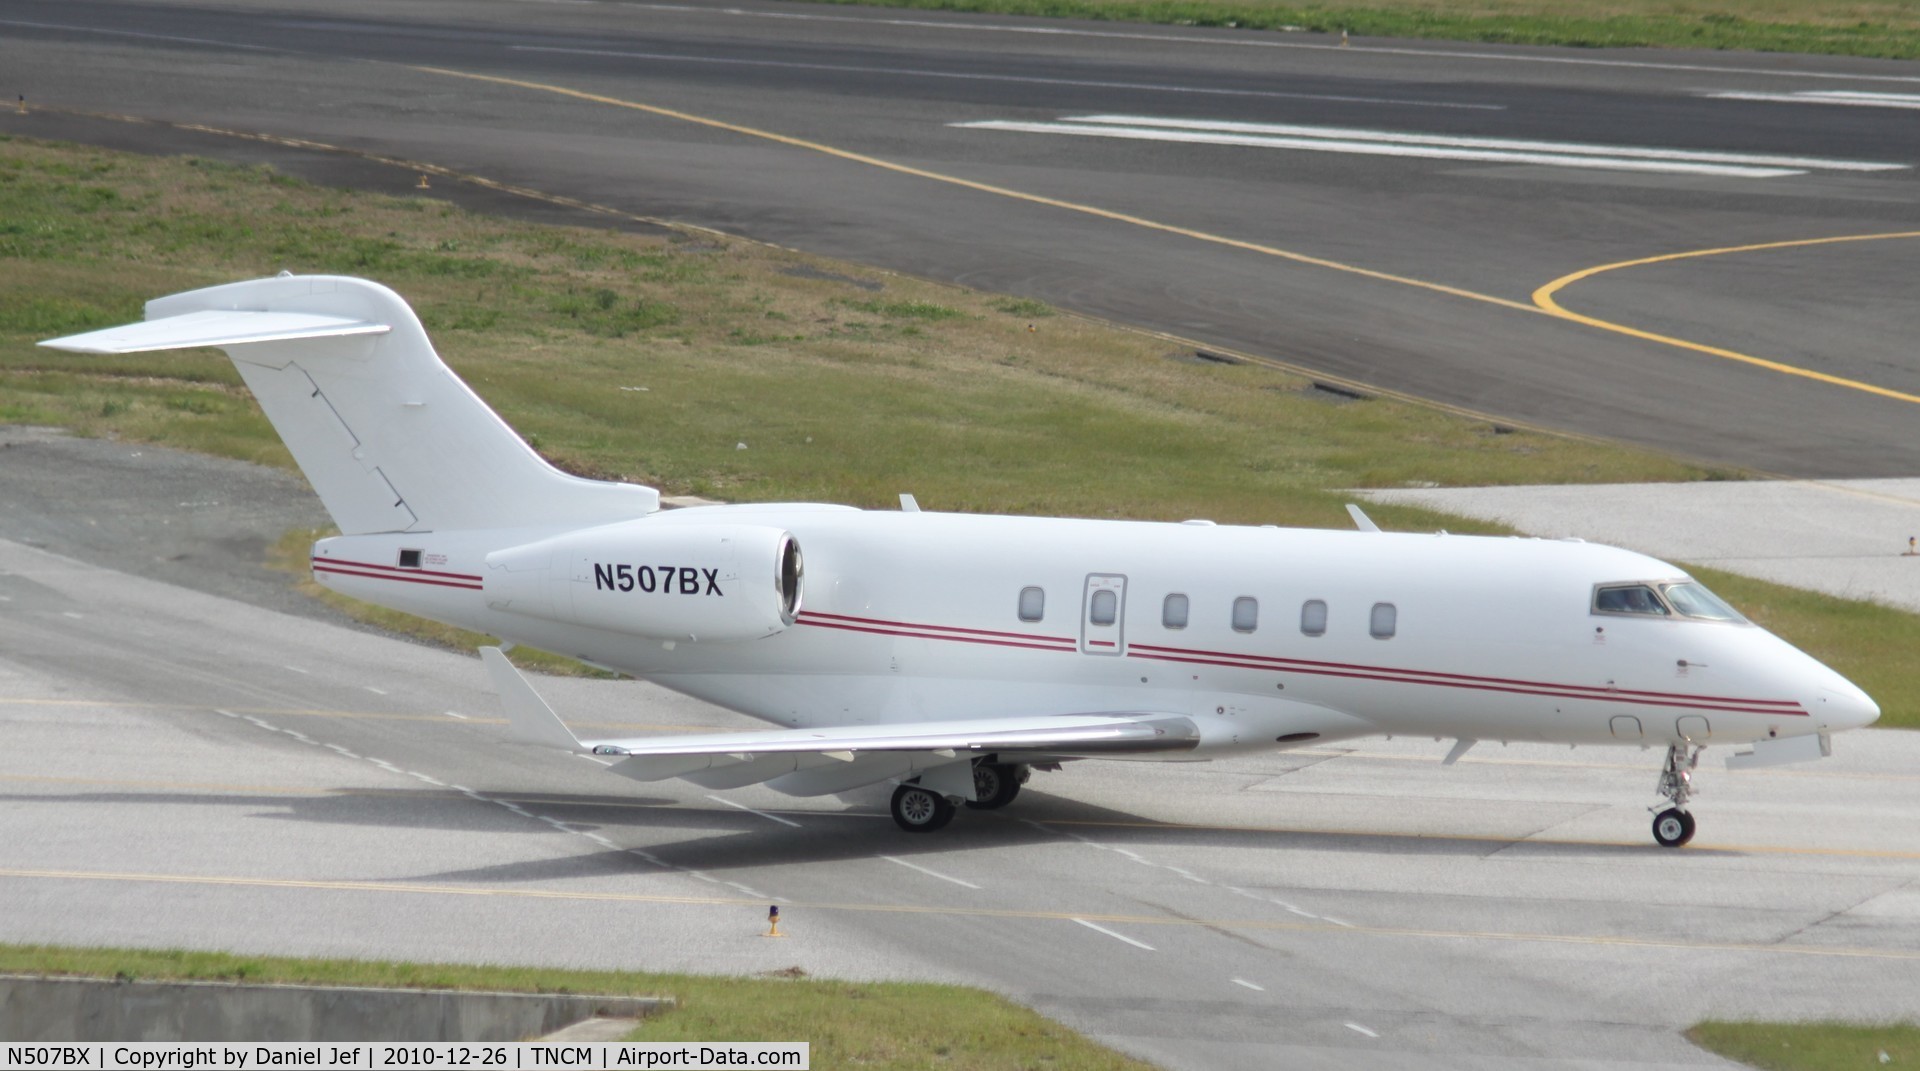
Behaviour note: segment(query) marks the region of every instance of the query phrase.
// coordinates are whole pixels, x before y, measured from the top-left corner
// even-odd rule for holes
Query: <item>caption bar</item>
[[[222,1043],[113,1043],[5,1045],[3,1066],[10,1069],[88,1069],[94,1071],[198,1071],[205,1069],[319,1068],[364,1070],[469,1068],[498,1071],[603,1071],[708,1068],[753,1068],[810,1069],[810,1044],[805,1042],[759,1043],[630,1043],[560,1044],[524,1043],[491,1045],[455,1043]]]

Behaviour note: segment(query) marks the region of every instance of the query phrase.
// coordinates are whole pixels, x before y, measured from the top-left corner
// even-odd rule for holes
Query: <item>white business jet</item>
[[[1730,765],[1768,765],[1830,754],[1829,733],[1873,723],[1877,705],[1842,676],[1753,624],[1673,566],[1632,552],[1577,541],[1381,533],[1354,507],[1357,532],[921,512],[908,495],[898,512],[813,504],[722,505],[662,511],[653,488],[573,477],[549,466],[438,359],[413,311],[393,291],[359,278],[278,276],[157,298],[140,323],[44,342],[59,349],[106,354],[211,346],[226,350],[343,533],[313,545],[315,578],[348,595],[622,671],[781,726],[765,731],[579,741],[495,647],[481,652],[517,738],[618,759],[610,770],[644,782],[679,777],[716,790],[759,784],[802,797],[894,781],[891,814],[910,833],[941,829],[961,804],[984,809],[1009,805],[1031,772],[1086,758],[1196,761],[1388,733],[1453,738],[1448,764],[1481,740],[1665,747],[1654,838],[1677,847],[1693,836],[1692,773],[1706,744],[1748,746]]]

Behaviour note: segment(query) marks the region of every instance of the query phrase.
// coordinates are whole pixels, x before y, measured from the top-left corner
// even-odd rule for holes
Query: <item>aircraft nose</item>
[[[1842,681],[1844,688],[1826,687],[1821,688],[1821,715],[1834,731],[1863,727],[1877,721],[1881,713],[1877,704],[1863,691],[1849,682]]]

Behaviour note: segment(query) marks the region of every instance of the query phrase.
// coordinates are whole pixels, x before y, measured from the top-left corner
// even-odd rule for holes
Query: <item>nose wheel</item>
[[[1673,805],[1659,811],[1654,818],[1652,828],[1654,839],[1663,847],[1676,848],[1688,844],[1696,831],[1696,821],[1686,808],[1692,792],[1691,779],[1703,748],[1689,745],[1669,746],[1657,791]]]
[[[1653,822],[1653,835],[1656,841],[1664,847],[1675,848],[1682,846],[1689,842],[1695,833],[1696,821],[1690,813],[1674,808],[1669,808],[1656,815]]]

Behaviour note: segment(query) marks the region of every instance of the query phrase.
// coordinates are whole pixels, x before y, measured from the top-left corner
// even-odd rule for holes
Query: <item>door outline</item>
[[[1122,574],[1087,574],[1083,590],[1080,636],[1080,651],[1085,654],[1105,656],[1119,656],[1125,654],[1125,636],[1124,632],[1127,577]],[[1098,625],[1093,622],[1095,595],[1101,591],[1112,592],[1115,598],[1114,617],[1111,625]]]

